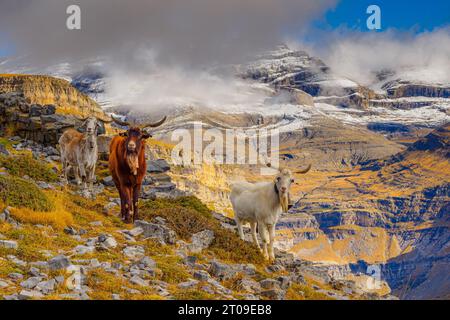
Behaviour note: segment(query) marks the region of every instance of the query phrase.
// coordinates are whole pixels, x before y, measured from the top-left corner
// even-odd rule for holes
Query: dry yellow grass
[[[26,208],[11,208],[11,215],[20,222],[34,224],[50,225],[58,229],[62,229],[67,226],[73,224],[73,218],[71,213],[67,211],[64,207],[64,197],[60,194],[47,192],[46,194],[52,203],[54,203],[55,208],[51,211],[46,212],[42,211],[36,211]]]

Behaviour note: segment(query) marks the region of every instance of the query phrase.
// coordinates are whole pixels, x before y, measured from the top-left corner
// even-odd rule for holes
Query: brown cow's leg
[[[122,221],[126,220],[125,219],[126,213],[126,198],[122,189],[120,188],[119,187],[119,192],[121,204],[121,208],[120,212]]]
[[[132,221],[131,213],[132,207],[132,189],[130,186],[126,186],[125,188],[124,186],[125,204],[125,220],[123,220],[127,223],[131,223]]]
[[[115,180],[113,180],[117,190],[118,190],[119,195],[120,199],[120,207],[121,205],[120,213],[121,219],[124,220],[125,214],[125,198],[123,193],[122,188],[119,182],[114,179]]]
[[[133,191],[133,221],[139,220],[138,205],[139,197],[141,189],[141,184],[137,184],[139,185],[134,186]]]

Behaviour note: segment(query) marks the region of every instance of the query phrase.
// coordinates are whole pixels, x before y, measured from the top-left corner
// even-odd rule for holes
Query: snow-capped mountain
[[[303,51],[295,51],[283,45],[272,51],[259,55],[251,62],[233,67],[237,78],[246,80],[235,86],[237,96],[245,96],[242,102],[231,102],[219,108],[203,104],[196,106],[196,99],[177,100],[177,106],[170,111],[174,114],[183,114],[183,118],[191,110],[204,110],[204,113],[218,112],[224,114],[249,114],[267,119],[263,123],[273,123],[278,117],[278,123],[281,129],[292,130],[301,129],[310,125],[310,119],[314,117],[325,117],[337,120],[343,124],[367,127],[389,133],[401,130],[405,126],[433,128],[449,121],[450,95],[450,84],[429,83],[425,74],[422,78],[419,71],[411,69],[399,71],[383,70],[377,73],[378,82],[366,87],[350,79],[337,74],[321,60]],[[69,80],[74,86],[94,99],[103,107],[119,107],[123,111],[133,111],[133,106],[124,107],[115,101],[115,93],[109,89],[108,67],[101,58],[89,61],[65,62],[50,66],[31,67],[25,63],[25,57],[0,61],[0,72],[5,73],[19,73],[46,74]],[[253,123],[243,121],[242,126],[251,126]],[[307,106],[310,98],[316,107]],[[183,88],[173,88],[179,91]]]

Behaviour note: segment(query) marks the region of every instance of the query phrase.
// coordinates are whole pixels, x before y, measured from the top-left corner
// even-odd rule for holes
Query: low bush
[[[9,176],[0,176],[0,200],[6,205],[19,208],[27,208],[38,211],[49,211],[54,208],[52,203],[46,195],[33,183],[17,177]]]
[[[21,155],[9,156],[0,155],[0,167],[5,167],[10,174],[17,176],[22,177],[26,175],[36,181],[54,182],[58,180],[58,176],[47,163],[42,162],[35,159],[29,154],[19,154]]]
[[[190,241],[192,234],[208,229],[214,231],[215,237],[209,249],[209,250],[215,254],[218,258],[232,262],[261,264],[265,261],[259,250],[254,244],[243,241],[233,232],[223,228],[217,220],[213,218],[210,211],[201,201],[194,197],[182,197],[175,200],[161,199],[145,201],[141,207],[142,216],[149,220],[156,216],[160,216],[167,220],[169,227],[173,229],[179,237],[185,240]]]

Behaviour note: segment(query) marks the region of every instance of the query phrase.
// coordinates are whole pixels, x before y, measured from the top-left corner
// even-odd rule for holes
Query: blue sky
[[[340,0],[335,9],[327,12],[324,21],[317,21],[314,25],[320,28],[329,28],[334,29],[341,26],[362,31],[369,31],[366,26],[367,17],[366,10],[368,6],[373,4],[379,6],[381,10],[381,31],[391,28],[402,30],[414,30],[415,32],[430,31],[435,28],[450,24],[450,0],[386,0],[382,1],[378,0]]]

